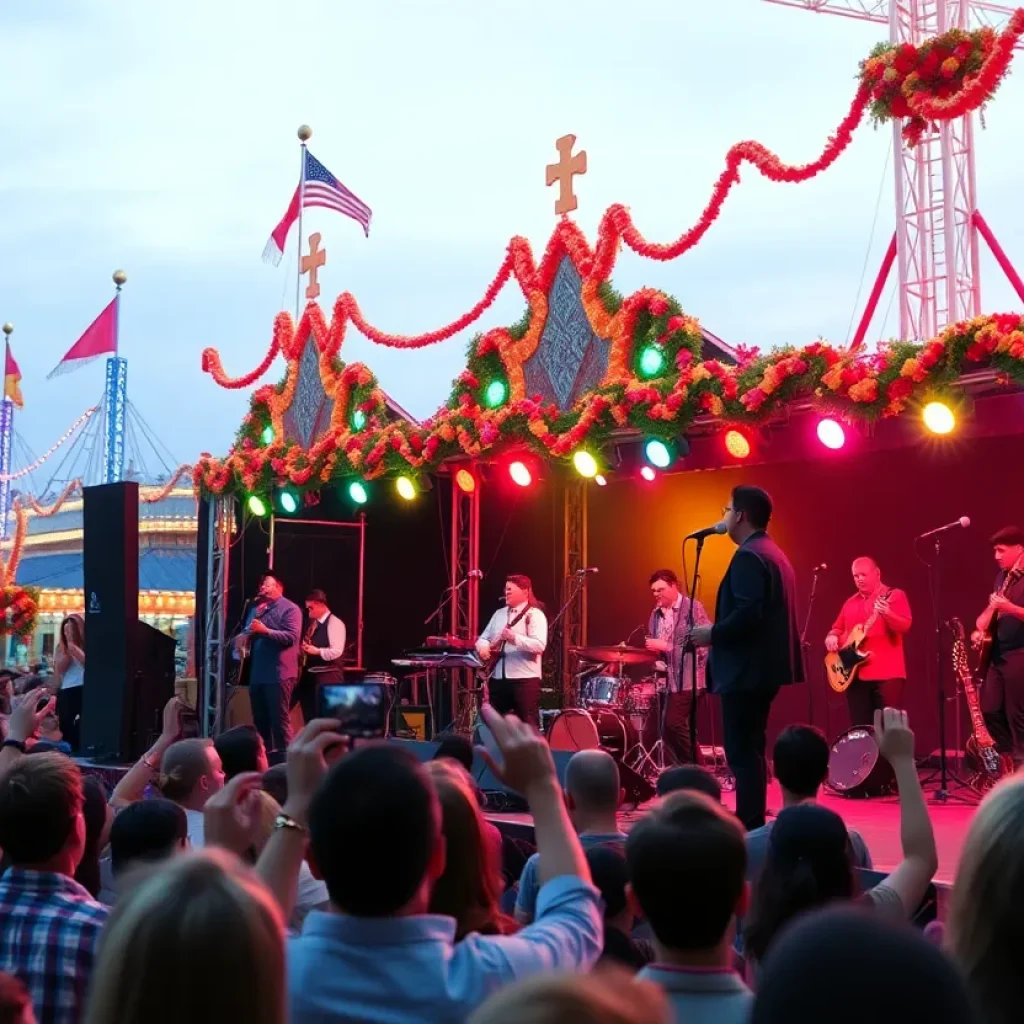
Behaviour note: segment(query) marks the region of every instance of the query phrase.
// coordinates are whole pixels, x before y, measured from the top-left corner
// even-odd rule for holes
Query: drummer
[[[648,723],[646,740],[662,739],[668,751],[678,763],[700,763],[700,753],[692,749],[690,729],[691,698],[693,687],[693,652],[687,652],[684,659],[683,650],[690,610],[689,598],[681,592],[676,574],[671,569],[659,569],[650,576],[650,585],[655,605],[648,624],[647,649],[660,654],[660,659],[655,665],[659,686],[658,716]],[[705,647],[697,652],[696,677],[698,696],[704,691],[707,651]],[[712,624],[699,599],[693,603],[693,621],[695,626],[706,626]]]

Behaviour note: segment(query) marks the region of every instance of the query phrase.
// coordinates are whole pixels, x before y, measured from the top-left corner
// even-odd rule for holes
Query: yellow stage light
[[[955,414],[949,406],[942,402],[932,401],[925,405],[922,414],[923,422],[930,432],[940,435],[948,435],[955,429],[956,423]]]

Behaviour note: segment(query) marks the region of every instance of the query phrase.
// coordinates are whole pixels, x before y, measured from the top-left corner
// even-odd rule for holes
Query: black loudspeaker
[[[141,756],[159,731],[162,706],[173,695],[175,640],[138,620],[139,569],[138,484],[132,481],[85,488],[83,508],[86,663],[80,728],[81,754],[102,761],[132,761]]]

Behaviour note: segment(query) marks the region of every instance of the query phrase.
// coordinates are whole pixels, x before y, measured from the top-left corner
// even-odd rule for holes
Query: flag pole
[[[120,297],[122,288],[127,280],[127,274],[119,268],[111,275],[116,287],[115,302],[115,344],[114,355],[107,360],[105,387],[105,438],[104,483],[121,482],[124,473],[127,402],[127,360],[119,355],[120,313]]]
[[[300,141],[300,170],[299,193],[298,226],[295,307],[295,319],[297,324],[301,314],[301,301],[300,297],[301,289],[303,242],[303,220],[304,192],[307,148],[306,144],[313,132],[308,125],[302,124],[297,131],[297,136]]]
[[[11,481],[10,477],[12,457],[14,402],[6,393],[6,386],[0,409],[0,539],[7,539],[10,505]],[[14,329],[13,323],[5,322],[2,328],[5,338],[5,357],[10,350],[10,337]],[[5,359],[5,375],[7,364]]]

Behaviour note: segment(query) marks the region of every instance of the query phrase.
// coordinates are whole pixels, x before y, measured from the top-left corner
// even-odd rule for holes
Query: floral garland
[[[992,98],[1008,72],[1016,43],[1024,33],[1024,8],[1013,13],[1003,33],[987,27],[971,32],[953,29],[917,46],[907,43],[898,46],[887,43],[880,44],[861,65],[861,86],[870,90],[872,118],[879,124],[894,119],[905,119],[901,134],[910,147],[916,146],[934,123],[956,119],[981,108]]]
[[[38,590],[34,588],[24,588],[16,585],[0,588],[0,636],[14,635],[23,640],[28,638],[34,633],[38,615]]]

